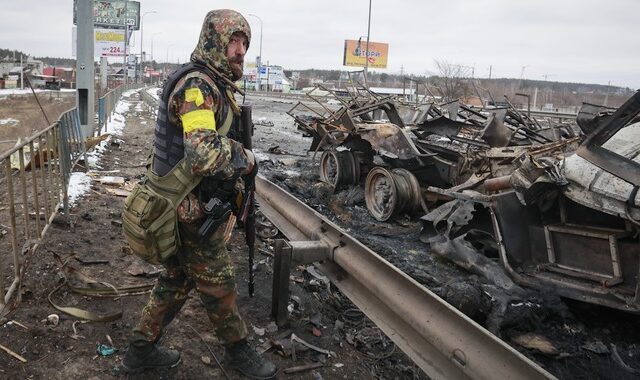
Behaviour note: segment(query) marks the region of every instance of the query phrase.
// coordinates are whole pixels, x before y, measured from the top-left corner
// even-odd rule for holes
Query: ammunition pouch
[[[162,264],[170,257],[175,255],[180,245],[180,237],[178,229],[177,207],[187,194],[192,191],[201,180],[201,176],[193,175],[182,158],[165,176],[158,176],[149,168],[144,178],[136,185],[131,193],[126,199],[122,217],[124,234],[134,254],[146,261],[155,264]]]

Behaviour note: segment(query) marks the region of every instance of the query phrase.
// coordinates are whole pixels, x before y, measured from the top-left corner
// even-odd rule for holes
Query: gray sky
[[[640,88],[640,0],[530,0],[524,1],[502,0],[372,0],[371,41],[389,43],[388,68],[380,71],[398,74],[403,66],[405,73],[430,74],[435,72],[434,58],[446,61],[475,68],[475,77],[487,77],[492,65],[493,77],[520,77],[524,69],[524,78],[540,80],[547,74],[549,80],[558,81],[598,83]],[[144,17],[144,43],[147,54],[151,53],[152,35],[155,60],[185,61],[195,45],[204,15],[213,8],[233,8],[246,15],[255,14],[263,20],[263,61],[290,69],[310,68],[356,70],[342,65],[344,39],[356,39],[367,34],[368,0],[271,0],[267,1],[157,0],[141,0],[141,12],[157,11]],[[38,56],[71,57],[72,0],[3,0],[0,15],[0,47],[20,50]],[[247,16],[252,28],[253,39],[245,61],[253,61],[259,52],[260,23],[256,17]],[[139,32],[135,32],[133,52],[139,53]]]

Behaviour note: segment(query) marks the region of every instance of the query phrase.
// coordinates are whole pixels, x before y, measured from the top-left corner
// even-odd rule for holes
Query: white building
[[[269,65],[264,65],[259,70],[255,63],[250,63],[245,66],[242,86],[246,86],[247,89],[289,93],[291,89],[291,81],[284,75],[284,71],[281,66]]]

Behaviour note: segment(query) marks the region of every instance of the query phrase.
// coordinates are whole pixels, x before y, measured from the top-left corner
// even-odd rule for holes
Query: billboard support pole
[[[107,92],[108,82],[108,62],[107,57],[101,57],[100,62],[100,79],[101,91],[101,95],[103,95]]]
[[[95,86],[94,77],[95,73],[94,60],[94,23],[93,14],[94,0],[78,0],[77,5],[77,47],[76,76],[77,98],[76,102],[78,110],[83,140],[92,135],[94,126],[95,100]]]

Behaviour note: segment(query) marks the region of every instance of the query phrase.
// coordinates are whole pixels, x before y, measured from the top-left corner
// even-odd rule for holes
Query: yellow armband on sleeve
[[[216,130],[216,123],[214,113],[212,110],[195,110],[184,114],[179,117],[182,122],[183,132],[187,133],[197,129],[203,129]]]

